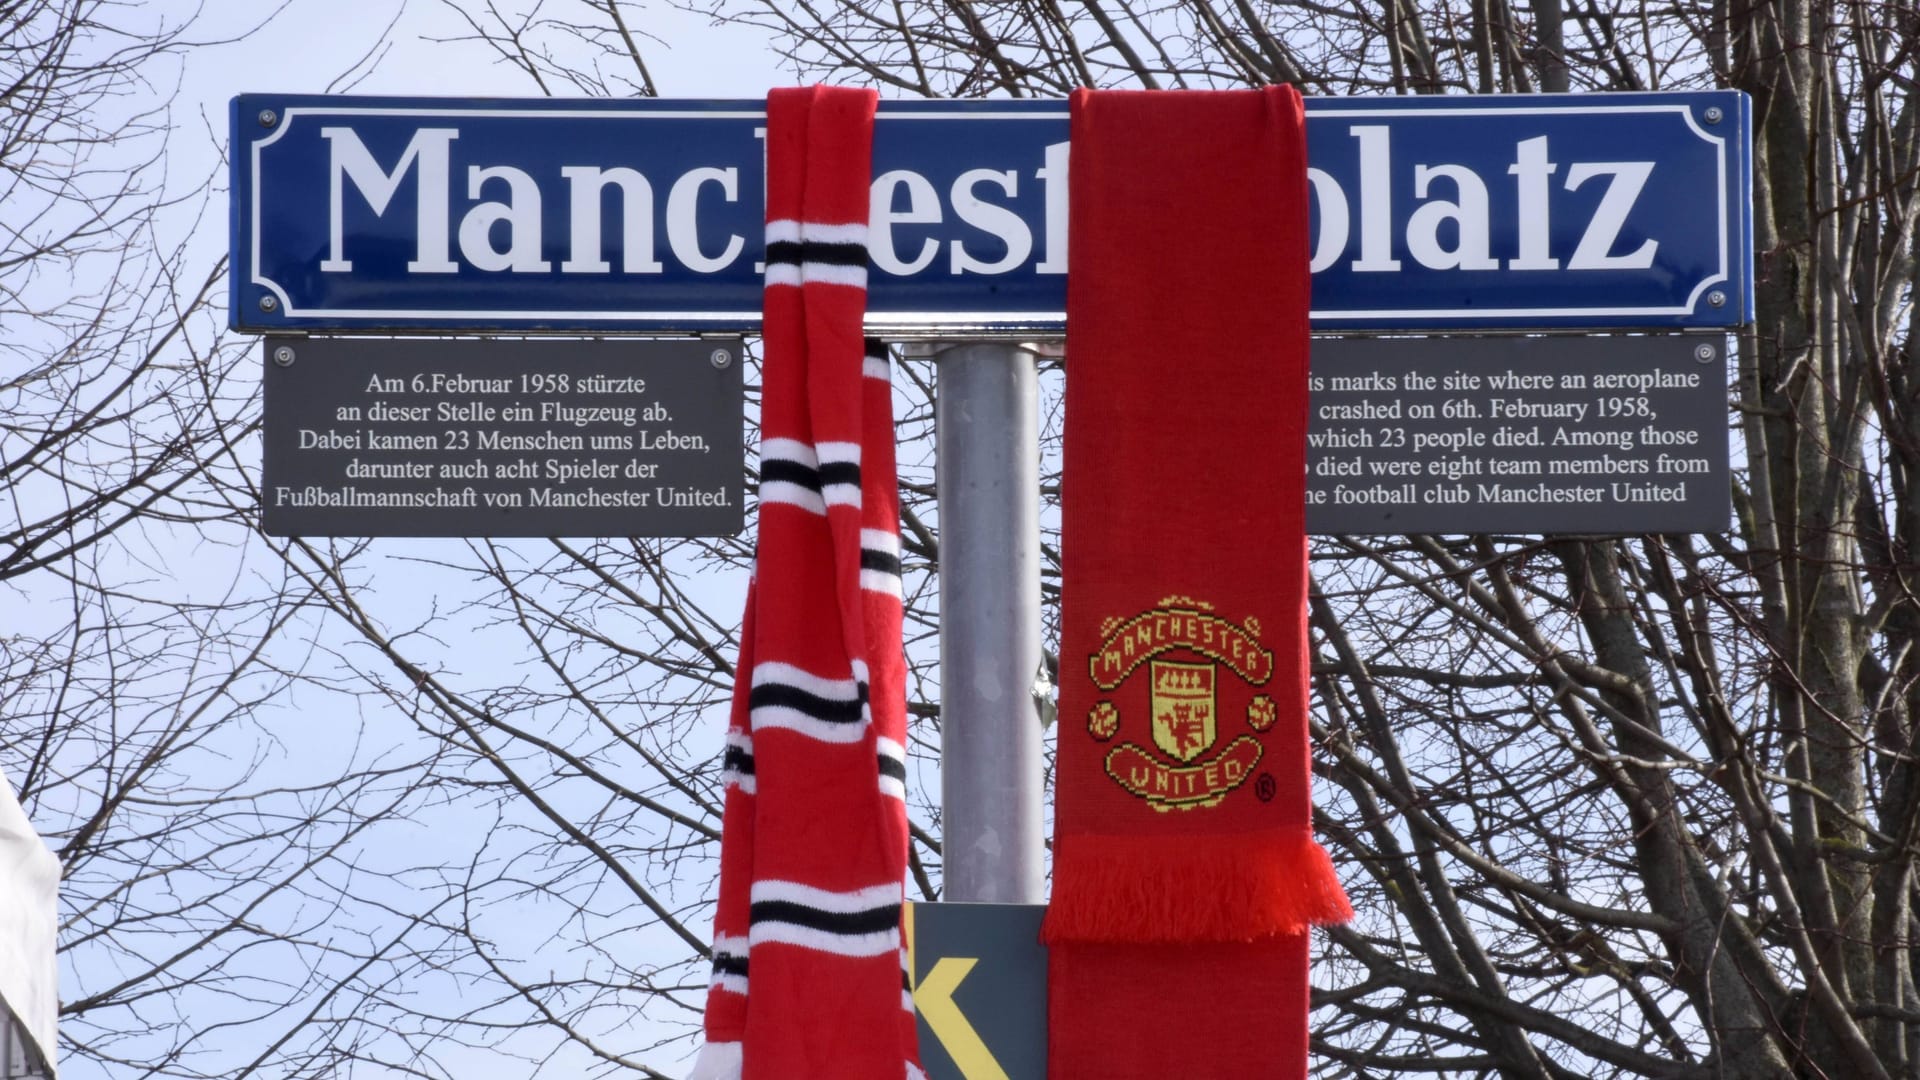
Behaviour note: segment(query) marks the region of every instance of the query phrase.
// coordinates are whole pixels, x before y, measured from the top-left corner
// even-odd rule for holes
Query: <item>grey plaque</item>
[[[271,338],[265,342],[263,512],[266,531],[276,536],[709,536],[737,534],[744,526],[743,357],[740,339],[568,341],[564,340]]]
[[[1307,459],[1306,529],[1314,534],[1463,532],[1630,533],[1720,531],[1729,525],[1730,501],[1725,337],[1667,335],[1314,340],[1312,347]]]

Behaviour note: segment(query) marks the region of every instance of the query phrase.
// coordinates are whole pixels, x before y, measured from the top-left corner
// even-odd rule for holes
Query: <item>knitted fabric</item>
[[[817,87],[774,91],[768,98],[767,229],[758,539],[724,758],[725,794],[720,885],[703,1048],[693,1080],[895,1080],[918,1077],[914,1019],[903,985],[902,892],[907,849],[904,667],[895,461],[890,375],[884,347],[861,338],[866,282],[866,232],[874,93]]]
[[[1222,92],[1077,92],[1072,103],[1060,713],[1053,895],[1042,935],[1050,947],[1050,1076],[1078,1078],[1304,1076],[1306,1064],[1306,927],[1351,917],[1335,872],[1310,832],[1304,500],[1309,268],[1303,104],[1291,88]]]

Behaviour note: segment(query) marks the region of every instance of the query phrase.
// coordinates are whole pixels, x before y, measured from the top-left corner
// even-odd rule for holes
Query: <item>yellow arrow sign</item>
[[[915,1005],[966,1080],[1009,1080],[1009,1077],[953,999],[953,993],[978,962],[978,958],[946,957],[938,960],[913,990]]]

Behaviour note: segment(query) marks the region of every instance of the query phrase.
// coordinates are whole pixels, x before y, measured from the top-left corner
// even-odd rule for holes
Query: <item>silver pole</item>
[[[971,343],[940,351],[937,358],[936,456],[940,533],[940,636],[943,752],[944,899],[948,901],[1043,904],[1042,730],[1032,692],[1041,661],[1039,562],[1038,414],[1035,354],[1021,347]]]

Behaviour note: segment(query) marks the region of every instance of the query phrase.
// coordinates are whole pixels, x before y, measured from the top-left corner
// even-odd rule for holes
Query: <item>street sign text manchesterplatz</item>
[[[762,284],[764,117],[760,101],[539,101],[243,95],[233,100],[233,324],[238,330],[667,332],[757,329]],[[1307,100],[1315,330],[1658,327],[1706,328],[1738,326],[1751,318],[1748,100],[1737,92]],[[886,102],[876,120],[869,248],[869,328],[901,337],[962,337],[985,331],[1058,332],[1063,326],[1068,227],[1068,115],[1065,101]],[[1250,190],[1245,214],[1285,212]]]

